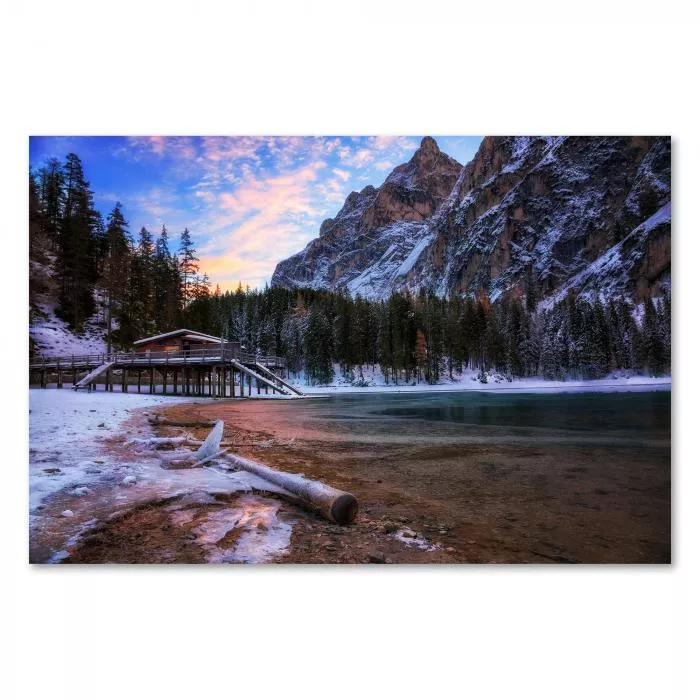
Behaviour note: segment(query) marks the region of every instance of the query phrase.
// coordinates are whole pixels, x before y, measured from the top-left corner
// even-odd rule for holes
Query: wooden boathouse
[[[45,388],[51,384],[61,389],[66,381],[70,382],[73,389],[97,390],[98,386],[103,386],[105,391],[113,391],[116,384],[123,393],[135,386],[137,392],[193,396],[228,397],[260,395],[262,391],[288,397],[300,397],[304,394],[285,379],[286,359],[275,356],[261,356],[245,351],[240,344],[188,329],[181,329],[134,341],[133,351],[98,354],[29,358],[30,383]]]

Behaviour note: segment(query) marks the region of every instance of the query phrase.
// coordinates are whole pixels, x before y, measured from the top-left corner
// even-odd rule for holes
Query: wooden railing
[[[220,345],[196,348],[188,350],[124,352],[63,356],[42,356],[31,358],[29,363],[30,369],[69,369],[75,367],[95,367],[108,362],[114,362],[119,365],[150,366],[148,365],[195,364],[235,360],[244,363],[252,363],[256,362],[275,367],[287,367],[285,358],[270,355],[262,356],[243,351],[237,343],[224,343]]]

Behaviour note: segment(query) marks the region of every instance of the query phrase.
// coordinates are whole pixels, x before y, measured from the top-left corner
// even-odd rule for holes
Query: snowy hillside
[[[473,160],[462,168],[438,150],[434,140],[426,138],[410,162],[395,169],[382,186],[351,194],[337,217],[323,223],[320,234],[304,251],[278,264],[272,279],[273,285],[341,290],[373,299],[387,298],[392,291],[428,289],[442,295],[485,290],[493,300],[505,294],[534,294],[539,301],[555,294],[559,297],[569,289],[589,295],[624,296],[637,301],[670,285],[670,138],[663,137],[487,137]]]
[[[50,356],[60,356],[106,353],[106,344],[104,340],[104,327],[98,320],[98,313],[86,323],[84,331],[79,334],[72,332],[66,323],[57,317],[54,312],[51,304],[44,301],[36,304],[38,313],[33,314],[34,318],[30,323],[29,333],[33,343],[34,350],[37,355]]]
[[[100,296],[96,295],[97,312],[86,323],[81,332],[73,332],[64,321],[57,317],[55,311],[57,304],[54,276],[55,257],[43,250],[39,258],[30,260],[30,300],[29,323],[30,351],[36,355],[49,356],[62,356],[106,353],[103,301]]]

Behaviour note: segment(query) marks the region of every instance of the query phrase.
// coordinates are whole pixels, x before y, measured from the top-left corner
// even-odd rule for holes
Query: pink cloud
[[[354,152],[349,152],[346,156],[342,158],[343,162],[352,167],[359,168],[369,165],[375,157],[375,154],[372,150],[364,148],[366,149],[360,149]]]
[[[223,229],[224,233],[215,242],[225,250],[221,253],[207,253],[206,249],[201,255],[201,268],[221,284],[226,281],[235,287],[239,279],[253,281],[258,284],[271,275],[277,261],[296,252],[308,237],[309,231],[302,222],[308,218],[318,218],[319,212],[312,199],[324,188],[317,185],[318,171],[327,166],[324,161],[314,161],[292,172],[265,178],[252,177],[233,191],[220,194],[217,202],[221,213],[212,223],[213,229]],[[329,195],[334,196],[334,190],[329,190]]]
[[[160,157],[169,156],[178,160],[193,160],[197,154],[197,150],[194,142],[191,137],[171,136],[132,136],[126,138],[131,150],[132,154],[137,160],[145,154],[152,154]]]
[[[379,136],[371,137],[371,146],[376,150],[398,150],[400,151],[415,150],[416,146],[414,138],[403,136],[381,135]]]
[[[258,152],[259,148],[263,145],[264,141],[258,137],[239,137],[211,136],[202,138],[202,148],[203,150],[202,161],[212,161],[216,163],[224,160],[231,161],[243,159],[249,159],[258,162],[260,159]]]
[[[171,234],[180,222],[186,221],[198,244],[202,270],[224,288],[237,286],[238,278],[253,285],[262,284],[272,273],[276,262],[297,252],[317,233],[320,221],[345,199],[351,188],[405,160],[405,152],[416,148],[417,139],[403,136],[367,136],[347,138],[292,136],[211,136],[198,138],[169,136],[132,137],[128,139],[130,150],[127,157],[157,159],[159,167],[172,179],[188,181],[185,193],[172,200],[155,190],[136,198],[140,208],[158,223],[167,218]]]

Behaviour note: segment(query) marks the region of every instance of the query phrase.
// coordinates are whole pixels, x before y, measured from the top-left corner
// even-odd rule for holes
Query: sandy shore
[[[357,525],[344,529],[301,516],[302,525],[294,529],[290,551],[283,560],[301,562],[358,562],[387,560],[398,563],[431,562],[666,562],[670,560],[670,449],[666,442],[608,445],[548,444],[539,448],[517,444],[468,444],[449,435],[424,438],[418,422],[405,434],[387,434],[381,427],[352,430],[332,420],[319,419],[306,413],[303,403],[238,401],[194,406],[178,405],[163,410],[172,419],[223,418],[230,429],[242,430],[251,439],[294,440],[294,447],[244,448],[240,452],[281,469],[304,474],[355,494],[362,505]],[[245,432],[242,426],[257,426]]]

